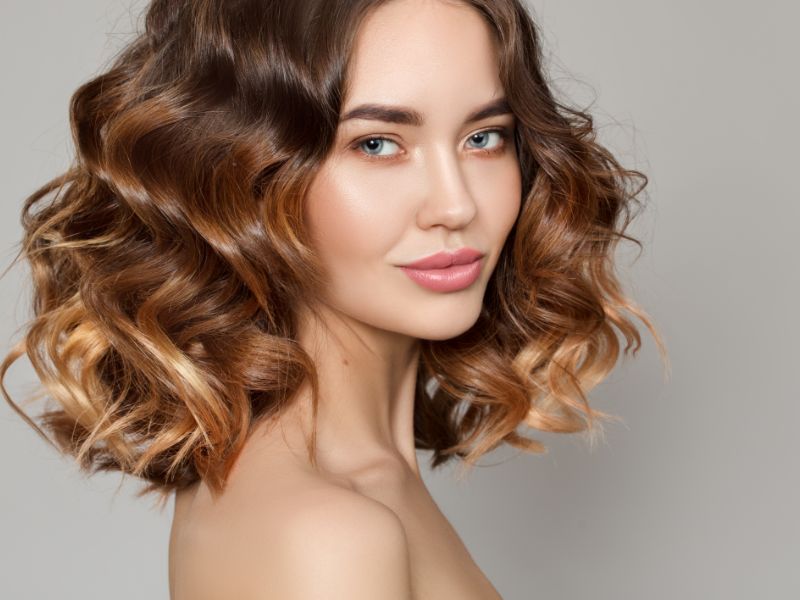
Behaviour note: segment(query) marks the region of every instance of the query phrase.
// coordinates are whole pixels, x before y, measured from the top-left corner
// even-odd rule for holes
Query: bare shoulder
[[[256,576],[254,600],[305,600],[324,597],[328,600],[373,600],[378,597],[387,600],[411,600],[410,568],[407,539],[402,522],[395,513],[381,503],[350,490],[331,486],[307,491],[292,500],[291,506],[277,512],[270,528],[275,534],[264,541],[264,567]]]
[[[222,597],[243,600],[308,600],[315,598],[358,600],[411,600],[410,565],[407,540],[403,523],[393,511],[381,503],[351,489],[328,483],[307,480],[300,482],[238,488],[212,505],[202,487],[194,500],[185,501],[173,530],[170,547],[170,587],[172,600],[217,600]]]

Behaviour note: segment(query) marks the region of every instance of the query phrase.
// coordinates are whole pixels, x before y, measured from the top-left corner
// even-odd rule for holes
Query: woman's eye
[[[476,133],[470,137],[470,141],[476,142],[478,150],[493,150],[503,143],[506,138],[504,130],[488,130]],[[491,134],[495,134],[497,142],[494,144],[489,144],[488,141],[490,138]]]
[[[385,148],[386,143],[397,145],[393,141],[386,138],[376,137],[366,139],[358,143],[356,147],[363,149],[366,154],[371,157],[379,157],[386,156],[386,154],[381,154],[381,150]]]
[[[473,148],[480,154],[495,154],[504,152],[506,143],[510,136],[510,132],[505,128],[495,128],[473,134],[468,141],[474,144]],[[398,144],[389,138],[376,136],[364,139],[355,143],[352,148],[359,151],[368,159],[389,159],[397,154],[391,152],[391,145],[398,146]]]

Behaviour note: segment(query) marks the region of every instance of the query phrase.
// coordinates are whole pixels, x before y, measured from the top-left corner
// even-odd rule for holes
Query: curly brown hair
[[[77,154],[72,167],[27,197],[22,214],[24,234],[19,253],[31,264],[34,314],[24,335],[0,365],[0,387],[11,406],[51,444],[52,440],[11,399],[1,384],[10,365],[25,353],[56,406],[38,416],[60,450],[74,456],[84,471],[119,470],[147,481],[140,493],[167,494],[202,479],[217,493],[223,490],[233,462],[256,423],[279,416],[304,381],[311,381],[315,417],[318,389],[314,363],[297,342],[297,303],[320,293],[324,275],[302,214],[306,188],[335,140],[355,32],[366,13],[386,0],[153,0],[147,9],[144,30],[119,53],[106,71],[82,85],[71,98],[70,120]],[[647,315],[623,294],[614,270],[614,251],[621,238],[642,245],[625,233],[648,179],[642,172],[625,169],[598,141],[592,115],[557,101],[544,74],[539,31],[520,0],[468,0],[493,28],[498,40],[500,78],[517,123],[515,137],[523,184],[522,207],[487,287],[480,316],[468,332],[444,341],[422,340],[413,420],[416,448],[431,450],[433,469],[457,455],[470,465],[503,442],[533,452],[545,452],[544,444],[516,433],[520,424],[550,432],[594,431],[598,418],[615,418],[590,407],[585,394],[612,370],[620,354],[619,330],[635,355],[642,341],[626,310],[640,319],[654,336],[664,357],[664,345]],[[314,465],[316,427],[307,448]]]

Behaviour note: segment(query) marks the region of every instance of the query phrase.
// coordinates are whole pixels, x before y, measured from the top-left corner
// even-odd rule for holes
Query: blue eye
[[[468,139],[479,145],[473,149],[479,154],[491,155],[494,154],[503,154],[506,149],[506,143],[511,135],[510,131],[506,128],[494,128],[475,133]],[[382,160],[390,159],[397,154],[386,153],[382,152],[386,148],[386,144],[398,146],[398,144],[389,138],[378,136],[373,136],[361,140],[354,143],[351,148],[360,152],[364,158]],[[497,136],[497,142],[492,145],[487,145],[493,133]]]
[[[369,138],[358,143],[358,147],[369,151],[365,153],[369,156],[387,156],[384,154],[379,154],[380,150],[385,146],[385,143],[396,144],[387,138],[377,137]]]
[[[488,139],[490,134],[496,134],[500,144],[505,140],[504,132],[500,130],[487,130],[475,134],[469,139],[476,142],[476,138],[479,144],[485,144]],[[485,150],[487,146],[483,145],[478,148],[484,150]]]

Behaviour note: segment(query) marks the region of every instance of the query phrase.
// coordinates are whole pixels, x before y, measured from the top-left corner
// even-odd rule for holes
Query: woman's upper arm
[[[317,496],[313,502],[304,502],[281,527],[271,555],[275,558],[267,568],[270,578],[260,578],[265,587],[258,600],[397,600],[412,600],[410,566],[407,538],[402,522],[392,511],[380,503],[356,494],[334,492]]]

